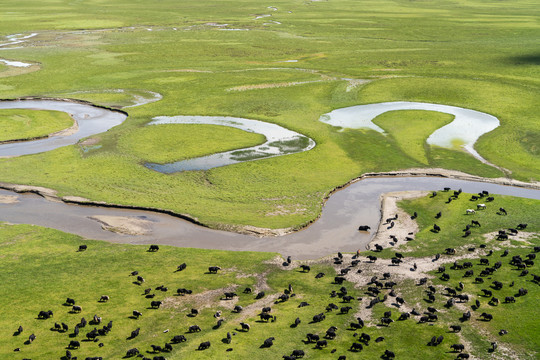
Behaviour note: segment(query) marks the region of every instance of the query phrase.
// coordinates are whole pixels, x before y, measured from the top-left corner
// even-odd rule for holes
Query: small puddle
[[[0,63],[3,63],[7,65],[7,66],[20,67],[29,67],[33,65],[31,64],[18,61],[12,61],[4,59],[0,59]]]
[[[218,153],[206,156],[165,164],[146,163],[146,167],[162,173],[171,173],[192,170],[207,170],[212,168],[234,164],[246,161],[250,161],[291,154],[310,150],[315,146],[315,142],[311,139],[303,135],[282,127],[276,124],[255,120],[231,117],[191,116],[174,116],[172,117],[162,116],[154,118],[154,120],[147,125],[152,126],[163,124],[201,124],[226,126],[236,128],[244,131],[261,134],[265,136],[267,140],[263,144],[251,147]]]
[[[445,148],[453,149],[457,140],[461,144],[464,149],[482,162],[488,163],[484,158],[480,156],[474,148],[474,145],[480,136],[493,130],[500,125],[499,119],[491,115],[473,110],[452,106],[436,104],[416,102],[386,102],[380,103],[354,106],[335,110],[329,113],[322,115],[319,120],[333,126],[347,128],[367,128],[385,134],[384,130],[371,121],[376,117],[388,111],[405,110],[422,110],[435,111],[454,115],[454,120],[450,123],[438,129],[428,137],[427,143]]]

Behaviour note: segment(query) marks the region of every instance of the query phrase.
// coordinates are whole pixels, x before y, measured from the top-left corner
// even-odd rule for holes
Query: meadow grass
[[[502,267],[483,284],[474,283],[472,278],[463,278],[464,270],[451,270],[452,257],[443,255],[439,265],[446,265],[450,281],[441,281],[437,272],[430,273],[429,284],[453,288],[460,281],[464,283],[466,293],[472,298],[464,307],[469,307],[477,298],[481,303],[480,309],[473,311],[472,321],[462,324],[463,330],[461,336],[448,332],[449,325],[461,323],[457,320],[465,310],[463,306],[446,309],[442,306],[448,299],[440,287],[436,294],[436,303],[425,302],[425,287],[417,286],[414,279],[398,280],[394,291],[404,298],[408,309],[413,307],[422,313],[429,305],[439,308],[439,320],[430,325],[417,323],[417,317],[404,321],[397,320],[401,311],[389,302],[378,304],[372,309],[372,319],[364,329],[351,330],[348,323],[355,322],[354,312],[366,305],[370,298],[366,293],[369,285],[355,286],[349,282],[339,285],[333,283],[335,271],[328,261],[311,263],[311,272],[300,272],[297,261],[284,269],[275,264],[273,253],[233,252],[161,246],[158,252],[147,252],[148,246],[115,244],[90,240],[38,226],[0,224],[0,235],[3,260],[1,264],[0,278],[4,284],[0,304],[0,331],[7,336],[1,337],[0,358],[11,358],[14,348],[21,347],[24,357],[62,357],[70,340],[81,340],[94,326],[83,328],[78,338],[68,337],[82,316],[90,321],[95,313],[103,318],[103,324],[113,321],[112,331],[95,342],[82,341],[80,350],[71,350],[76,357],[97,356],[121,358],[129,348],[137,347],[143,354],[151,354],[150,344],[162,346],[175,335],[186,335],[188,342],[178,345],[166,357],[173,360],[187,357],[197,359],[230,358],[263,358],[290,353],[295,349],[305,350],[306,358],[321,359],[342,355],[354,355],[347,350],[357,339],[354,333],[367,332],[373,340],[359,355],[371,358],[379,357],[388,348],[404,359],[416,359],[420,350],[425,358],[455,359],[456,354],[449,352],[449,344],[467,342],[467,351],[479,358],[487,358],[490,341],[494,340],[511,349],[518,358],[534,358],[538,347],[538,325],[533,316],[540,290],[530,276],[522,277],[508,262],[512,256],[529,254],[540,242],[538,235],[524,242],[498,243],[489,242],[485,250],[496,249],[492,256],[481,256],[491,262],[502,261]],[[480,296],[482,288],[487,288],[494,279],[505,284],[495,295],[502,300],[507,296],[513,296],[521,286],[529,290],[529,294],[510,304],[487,305],[488,298]],[[337,326],[337,338],[329,341],[328,347],[320,349],[304,341],[307,333],[323,335],[330,326]],[[365,301],[345,303],[338,297],[329,297],[332,290],[338,291],[343,285],[354,298],[363,297]],[[259,320],[258,315],[263,306],[270,306],[278,321],[265,323]],[[272,296],[282,294],[290,283],[295,295],[285,302],[274,303]],[[330,301],[340,307],[350,305],[353,309],[348,315],[325,311]],[[68,296],[84,309],[80,314],[71,314],[69,306],[62,305]],[[168,287],[168,292],[154,290],[155,298],[147,299],[142,295],[145,288],[156,288],[159,284]],[[384,312],[391,310],[394,322],[388,327],[377,325]],[[445,335],[443,344],[436,347],[426,345],[433,335]],[[70,331],[63,333],[50,330],[55,322],[68,324]],[[475,277],[486,266],[480,266],[478,257],[461,261],[472,261]],[[213,329],[217,319],[212,315],[220,309],[225,323],[218,329]],[[37,315],[41,310],[54,312],[53,319],[37,320]],[[225,291],[235,291],[239,296],[232,301],[221,300]],[[492,322],[478,321],[480,312],[487,312],[495,316]],[[496,217],[483,223],[482,231],[491,231],[490,225],[498,225]],[[210,350],[196,352],[199,342],[211,341]],[[174,295],[177,288],[192,289],[194,294],[183,296]],[[274,346],[267,349],[259,347],[270,336],[275,337]],[[314,324],[311,317],[322,312],[326,314],[326,320]],[[203,328],[200,333],[187,333],[188,326],[196,324]],[[138,286],[131,271],[137,271],[146,281]],[[160,309],[150,309],[150,300],[164,301]],[[232,304],[241,305],[246,310],[238,314],[231,312]],[[240,321],[251,324],[250,332],[240,332]],[[455,246],[446,237],[439,240],[440,247]],[[38,338],[30,345],[22,344],[32,332]],[[129,334],[140,326],[141,332],[137,338],[128,340]],[[208,274],[208,266],[221,266],[217,275]],[[264,299],[256,303],[255,292],[265,290]],[[144,315],[138,319],[129,318],[133,310],[141,311]],[[233,334],[231,345],[222,342],[228,332]],[[197,317],[188,317],[191,307],[200,310]],[[408,259],[423,255],[417,252],[404,252]],[[353,271],[370,269],[361,261]],[[188,268],[180,272],[175,271],[178,265],[185,262]],[[21,324],[25,330],[19,335],[11,335]],[[510,333],[504,337],[496,335],[502,327]],[[111,296],[107,303],[98,302],[101,295]],[[302,322],[297,328],[290,326],[298,316]],[[509,248],[511,254],[502,258],[502,247]],[[254,293],[245,295],[242,291],[246,287],[254,288]],[[86,251],[76,251],[81,243],[89,246]],[[531,222],[526,230],[534,230],[539,225]],[[372,342],[379,335],[386,339],[380,343]],[[319,271],[326,274],[321,280],[314,277]],[[457,256],[467,253],[466,249],[458,248]],[[538,265],[534,265],[529,271],[536,274]],[[386,271],[382,266],[374,273]],[[303,300],[308,306],[298,307]]]
[[[118,142],[118,147],[120,151],[136,156],[142,160],[157,163],[168,163],[212,154],[261,144],[265,142],[264,135],[246,132],[241,130],[223,126],[211,125],[191,125],[187,124],[182,126],[174,125],[156,125],[136,129],[122,135]],[[202,141],[206,146],[201,146]]]
[[[418,216],[416,220],[420,228],[413,241],[407,242],[397,249],[389,248],[377,253],[371,252],[365,253],[384,258],[394,257],[397,250],[408,258],[431,257],[436,253],[443,254],[437,265],[445,265],[446,271],[451,277],[448,281],[441,279],[441,273],[437,271],[430,272],[434,286],[442,286],[436,293],[437,301],[433,304],[427,302],[425,293],[419,287],[412,284],[399,284],[398,289],[408,301],[409,306],[423,308],[429,306],[442,307],[448,298],[441,295],[443,287],[457,288],[459,281],[464,284],[464,292],[471,298],[465,308],[463,306],[448,308],[438,315],[447,324],[460,324],[463,328],[463,336],[475,347],[474,354],[480,358],[487,358],[486,352],[490,347],[490,341],[496,341],[506,345],[518,353],[513,355],[519,358],[535,359],[540,345],[538,336],[540,329],[533,315],[540,289],[538,284],[532,281],[531,275],[519,276],[522,271],[509,264],[513,256],[520,255],[524,260],[540,243],[538,233],[540,224],[537,218],[540,207],[540,201],[495,195],[494,202],[487,202],[487,210],[479,210],[473,215],[465,215],[466,208],[476,208],[476,203],[483,203],[469,200],[471,194],[462,193],[458,199],[446,204],[447,197],[445,192],[441,192],[434,198],[428,196],[412,200],[404,200],[399,203],[400,207],[410,214],[417,212]],[[454,255],[444,255],[446,247],[456,249],[456,256],[466,255],[469,248],[478,248],[486,246],[478,255],[458,261],[459,265],[469,260],[474,266],[465,270],[452,268]],[[509,235],[509,240],[495,240],[497,230],[514,228],[521,223],[526,223],[528,227],[524,231],[530,234],[524,239],[518,240]],[[487,266],[480,264],[479,258],[488,259],[491,266],[500,260],[503,266],[492,275],[487,277],[482,276],[484,283],[474,281]],[[478,299],[481,305],[479,309],[472,309],[473,316],[470,322],[461,323],[458,319]],[[463,237],[463,229],[472,219],[479,221],[482,227],[471,227],[472,235],[468,237]],[[480,289],[489,289],[502,302],[498,305],[488,303],[491,297],[484,296]],[[482,312],[492,314],[494,318],[492,322],[485,322],[478,319]],[[494,290],[491,285],[494,280],[504,283],[503,290]],[[522,286],[529,291],[528,295],[521,297],[515,295]],[[536,263],[531,267],[526,268],[529,274],[535,274],[539,271]],[[516,303],[503,303],[506,296],[515,296]],[[440,234],[431,231],[435,222],[442,228]],[[505,208],[509,212],[507,216],[497,214],[499,207]],[[464,276],[466,270],[473,270],[474,275],[470,277]],[[508,330],[508,335],[502,336],[497,334],[502,329]],[[435,214],[441,210],[442,214],[441,219],[434,219]],[[509,250],[508,256],[502,255],[505,249]],[[457,339],[455,343],[463,343],[462,339]]]
[[[454,118],[452,115],[426,111],[407,110],[409,111],[393,111],[385,113],[375,118],[373,122],[379,126],[392,136],[401,150],[414,159],[425,165],[429,165],[426,153],[426,148],[430,146],[426,144],[427,138],[437,129],[451,122]]]
[[[326,2],[293,2],[284,0],[274,3],[276,11],[252,0],[236,2],[211,1],[202,5],[166,0],[147,10],[148,4],[121,1],[110,7],[94,0],[71,6],[49,2],[40,3],[40,14],[34,12],[34,3],[6,1],[0,19],[0,34],[38,32],[28,47],[3,51],[6,57],[41,63],[40,71],[1,79],[2,97],[36,96],[61,96],[87,99],[103,105],[119,107],[133,104],[133,95],[145,90],[163,94],[161,101],[127,109],[130,118],[120,126],[97,136],[100,147],[82,154],[77,146],[44,154],[0,160],[0,181],[47,186],[66,194],[85,196],[94,200],[166,208],[195,216],[210,226],[249,225],[274,228],[302,226],[320,214],[322,197],[334,188],[366,172],[398,170],[414,167],[445,167],[487,177],[499,177],[505,174],[460,151],[430,147],[423,153],[418,139],[414,156],[398,142],[406,132],[395,132],[385,137],[372,131],[335,129],[318,121],[320,115],[341,107],[384,101],[422,101],[465,107],[492,114],[501,120],[501,127],[481,137],[475,148],[486,160],[510,170],[512,178],[537,182],[540,171],[540,159],[534,142],[538,137],[538,68],[535,55],[539,28],[531,12],[536,8],[528,1],[517,1],[510,10],[497,2],[471,1],[444,4],[434,1],[385,1],[361,3],[349,0]],[[155,145],[149,145],[148,154],[126,152],[125,140],[156,116],[178,115],[234,116],[272,122],[311,137],[318,145],[309,152],[253,161],[207,171],[162,175],[146,170],[140,161],[153,155]],[[292,206],[307,210],[288,215],[269,216],[279,206]],[[201,138],[198,151],[212,146]],[[370,82],[353,85],[348,79],[364,79]],[[222,31],[222,26],[246,31]],[[254,19],[261,14],[272,14],[264,19]],[[268,198],[284,199],[269,204]],[[154,142],[149,133],[144,142]],[[183,155],[170,153],[172,159]]]
[[[525,260],[527,254],[531,253],[531,247],[518,247],[510,249],[508,257],[503,257],[503,250],[496,251],[490,256],[483,256],[484,259],[488,259],[492,265],[500,260],[503,266],[492,276],[485,278],[485,283],[479,283],[474,280],[475,276],[471,277],[464,277],[465,270],[454,270],[450,268],[451,263],[446,263],[447,273],[451,276],[449,281],[440,280],[440,274],[433,272],[435,285],[455,288],[461,281],[464,285],[464,292],[473,296],[469,302],[480,300],[480,307],[473,312],[472,328],[479,327],[487,334],[501,344],[509,345],[518,351],[518,358],[537,358],[540,343],[539,339],[540,327],[534,316],[530,316],[534,313],[533,308],[537,305],[540,288],[537,283],[531,282],[531,275],[525,276],[519,276],[522,271],[509,264],[512,256],[520,256]],[[477,277],[485,267],[480,264],[478,259],[472,259],[473,267],[468,270],[473,270]],[[491,298],[484,295],[482,289],[492,290],[494,296],[500,300],[500,304],[489,303]],[[480,314],[485,312],[493,315],[493,321],[485,322],[478,319]],[[496,280],[502,282],[504,287],[500,290],[494,290],[491,283]],[[528,289],[528,295],[522,296],[516,295],[520,288]],[[516,303],[505,303],[505,298],[510,296],[516,299]],[[459,309],[454,309],[450,314],[455,317],[459,317],[461,313]],[[502,336],[498,334],[501,329],[508,330],[508,335]],[[538,246],[540,240],[537,236],[530,243]],[[484,339],[483,349],[488,349],[491,345]],[[538,264],[527,270],[532,273],[538,269]]]
[[[31,110],[9,109],[0,110],[0,141],[19,140],[23,140],[46,136],[49,134],[65,129],[73,125],[73,119],[66,113],[58,111],[49,111],[43,110],[39,111]]]
[[[456,199],[447,204],[448,198],[453,192],[439,191],[437,196],[431,198],[431,195],[416,199],[399,201],[399,206],[409,214],[418,213],[416,220],[420,231],[414,236],[415,240],[408,242],[404,246],[409,255],[419,257],[432,255],[438,253],[444,253],[446,248],[459,248],[468,245],[477,245],[486,244],[502,246],[506,243],[495,240],[496,233],[487,237],[483,234],[495,233],[499,230],[515,228],[522,223],[528,224],[526,231],[534,232],[540,231],[540,224],[537,215],[540,211],[540,200],[524,199],[509,196],[493,195],[495,199],[491,202],[486,202],[484,198],[477,201],[470,201],[471,194],[463,193]],[[471,227],[471,235],[465,238],[463,229],[470,224],[472,220],[480,222],[481,227]],[[435,223],[442,229],[439,233],[434,233],[432,230]],[[477,210],[476,204],[485,203],[486,210]],[[500,207],[505,209],[508,215],[498,215]],[[466,209],[474,209],[477,213],[470,215],[466,214]],[[389,249],[382,253],[392,257],[393,250]],[[441,211],[441,217],[436,220],[435,215]]]

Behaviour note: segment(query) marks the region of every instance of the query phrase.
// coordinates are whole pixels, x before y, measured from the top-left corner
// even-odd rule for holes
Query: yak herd
[[[518,270],[516,280],[532,275],[531,285],[540,286],[540,277],[530,273],[540,247],[534,247],[532,252],[523,256],[511,254],[512,250],[507,248],[495,259],[493,250],[487,251],[485,244],[479,247],[487,253],[481,259],[461,262],[457,260],[451,265],[438,266],[438,277],[443,283],[455,279],[475,278],[474,284],[487,284],[474,300],[461,281],[455,287],[436,284],[427,277],[419,279],[416,284],[418,288],[423,287],[425,309],[393,312],[388,309],[376,322],[366,321],[358,316],[344,329],[331,325],[323,333],[307,333],[303,345],[312,345],[314,349],[323,349],[332,345],[332,341],[343,334],[343,330],[354,332],[350,346],[346,350],[353,353],[361,352],[370,344],[369,325],[375,325],[381,329],[391,329],[394,322],[415,322],[420,326],[439,322],[441,310],[447,313],[450,308],[457,307],[464,309],[448,328],[451,333],[458,333],[474,318],[486,322],[493,321],[493,316],[488,309],[503,303],[511,306],[529,293],[524,287],[515,290],[515,295],[498,299],[497,294],[501,289],[515,286],[513,281],[509,283],[497,280],[497,272],[506,267]],[[381,267],[381,275],[372,276],[364,289],[366,298],[352,296],[344,285],[328,294],[329,304],[311,317],[309,324],[322,323],[331,314],[347,314],[351,311],[358,314],[361,306],[371,309],[381,304],[401,310],[402,306],[407,307],[407,300],[398,294],[399,280]],[[104,319],[96,314],[88,322],[83,316],[73,327],[63,322],[51,324],[51,331],[69,335],[71,339],[66,344],[65,355],[61,359],[69,360],[78,359],[74,355],[84,341],[96,342],[100,348],[105,345],[99,340],[114,331],[112,319],[104,326]],[[173,334],[163,346],[154,344],[147,350],[129,346],[130,342],[144,332],[145,328],[135,327],[126,340],[125,358],[137,357],[146,360],[165,360],[165,355],[173,352],[175,347],[188,341],[189,334],[204,333],[199,325],[193,324],[187,327],[185,334]],[[340,286],[345,282],[349,273],[362,274],[361,264],[378,262],[375,255],[363,257],[358,253],[353,255],[349,264],[345,264],[347,257],[339,252],[333,260],[338,272],[331,283]],[[167,292],[168,287],[161,285],[154,288],[145,288],[141,296],[148,301],[149,309],[159,310],[164,301],[154,299],[156,291]],[[278,318],[271,306],[264,306],[258,315],[260,323],[277,322]],[[470,356],[465,345],[459,342],[445,345],[460,359],[466,359]],[[288,301],[296,296],[291,284],[273,302],[277,306]],[[511,236],[526,228],[528,224],[518,224],[515,228],[500,230],[496,239],[504,241],[504,235]],[[68,297],[63,305],[68,306],[71,314],[83,313],[83,305],[77,303],[75,299]],[[306,356],[303,349],[293,349],[281,357],[286,360],[297,359]],[[444,343],[444,335],[436,334],[426,341],[425,346],[437,347]],[[261,342],[259,348],[271,348],[281,338],[272,336]],[[239,322],[236,331],[248,334],[253,326],[246,322]],[[399,266],[404,260],[404,254],[396,252],[389,266]],[[54,319],[52,310],[41,310],[36,317],[43,320]],[[142,286],[146,281],[136,270],[128,275],[135,278],[134,284]],[[395,349],[387,349],[378,356],[383,359],[395,359]],[[214,317],[217,321],[213,329],[219,329],[224,321],[222,311],[216,311]],[[473,196],[472,200],[485,198],[486,203],[495,199],[485,191]],[[204,341],[194,348],[200,352],[211,348],[211,341]],[[176,296],[190,296],[194,291],[184,288],[177,288]],[[302,263],[295,272],[309,274],[312,266]],[[220,300],[231,300],[238,296],[235,292],[225,291]],[[236,332],[228,332],[222,342],[230,345]],[[129,317],[136,320],[144,315],[141,311],[134,309]],[[217,274],[222,268],[218,266],[209,266],[207,274]],[[106,304],[112,299],[107,295],[101,295],[95,300]],[[187,316],[193,319],[199,315],[199,310],[192,307]],[[254,300],[264,299],[266,295],[263,290],[252,295]],[[383,343],[391,334],[391,330],[386,337],[380,336],[373,339],[373,343]],[[299,329],[302,321],[298,316],[289,327]],[[446,248],[443,254],[450,257],[458,252],[452,248]],[[458,198],[462,191],[456,191],[448,199],[448,203]],[[238,314],[245,310],[237,304],[231,312]],[[33,332],[25,343],[29,345],[37,339]],[[488,352],[494,352],[498,348],[497,342],[492,342]],[[435,223],[431,231],[438,233],[444,230]],[[325,277],[325,273],[319,272],[315,276],[318,282]],[[175,271],[184,271],[188,265],[183,262]],[[309,307],[308,301],[300,301],[298,308]],[[290,266],[293,262],[289,256],[282,266]],[[253,290],[247,286],[242,293],[251,295]],[[148,251],[157,252],[160,248],[153,244]],[[19,326],[14,335],[23,334],[23,327]],[[498,214],[507,215],[506,209],[499,208]],[[87,251],[87,245],[81,245],[77,251]],[[508,330],[500,329],[499,336],[507,335]],[[338,360],[345,360],[348,356],[336,354]],[[86,360],[98,360],[103,358],[86,356]],[[387,224],[397,220],[397,216],[387,219]],[[436,253],[432,261],[440,260],[441,255]],[[472,226],[482,226],[478,221],[472,221]],[[382,246],[375,246],[375,251],[383,251]],[[485,210],[486,206],[482,204],[476,210]],[[440,212],[434,215],[437,219],[442,217]],[[420,216],[414,212],[412,219]],[[434,191],[430,197],[434,197],[438,194]],[[334,348],[330,353],[334,354],[338,350]],[[362,226],[361,231],[369,230]],[[415,262],[412,271],[417,269]],[[230,346],[226,351],[234,350]]]

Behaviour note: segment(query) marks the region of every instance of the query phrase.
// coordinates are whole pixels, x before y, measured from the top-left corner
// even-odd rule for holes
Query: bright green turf
[[[429,164],[425,149],[429,147],[426,143],[427,138],[436,130],[449,123],[453,120],[453,115],[426,111],[409,110],[407,111],[393,111],[382,114],[372,121],[382,128],[393,137],[401,150],[414,159],[425,165]]]
[[[211,154],[220,152],[252,146],[264,143],[266,139],[263,135],[251,133],[228,127],[213,125],[158,125],[139,128],[131,132],[126,133],[119,139],[118,146],[121,151],[137,156],[146,161],[158,163],[167,163]]]
[[[73,124],[73,119],[67,114],[59,111],[33,110],[5,109],[0,111],[0,141],[18,140],[22,140],[42,137],[69,127]]]

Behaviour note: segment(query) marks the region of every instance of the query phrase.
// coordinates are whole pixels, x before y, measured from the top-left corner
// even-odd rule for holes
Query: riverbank
[[[0,219],[14,223],[27,223],[56,228],[63,231],[75,233],[82,236],[116,242],[139,244],[159,244],[210,249],[235,250],[274,251],[300,259],[315,259],[337,251],[352,252],[365,248],[376,232],[361,232],[357,230],[359,224],[367,224],[373,229],[378,229],[381,218],[381,196],[389,192],[417,190],[422,191],[450,187],[473,193],[488,189],[491,193],[540,199],[540,193],[530,189],[459,180],[439,176],[417,177],[381,176],[377,177],[371,176],[360,181],[356,180],[327,196],[320,216],[302,229],[262,229],[248,226],[238,227],[227,225],[211,229],[189,215],[176,213],[167,210],[110,204],[73,196],[59,196],[55,190],[38,187],[0,183],[0,188],[21,193],[36,193],[55,203],[33,196],[19,196],[20,204],[0,206]],[[97,222],[88,217],[97,216],[135,217],[152,221],[151,229],[147,235],[132,235],[118,234],[103,230]],[[394,216],[393,211],[388,211],[389,215]],[[48,213],[47,218],[43,217],[43,213]]]
[[[540,183],[527,183],[512,179],[502,178],[491,179],[487,178],[483,178],[461,172],[443,169],[410,169],[406,170],[380,173],[367,173],[331,190],[328,195],[323,198],[323,204],[335,193],[359,181],[370,178],[399,177],[422,177],[429,176],[462,180],[482,182],[500,185],[520,187],[537,190],[540,189]],[[207,227],[196,218],[187,214],[179,213],[166,209],[137,206],[124,205],[91,200],[86,198],[75,196],[59,196],[55,190],[37,186],[20,185],[0,182],[0,188],[20,193],[28,192],[37,194],[53,201],[61,201],[67,203],[80,205],[124,209],[151,211],[162,213],[181,218],[197,225]],[[315,222],[320,218],[320,213],[317,218],[302,226],[277,229],[262,228],[248,225],[242,226],[238,226],[226,224],[217,224],[213,229],[260,237],[265,237],[282,236],[303,230]],[[393,215],[381,215],[382,220]],[[391,206],[389,201],[388,209],[395,209],[395,206]]]

